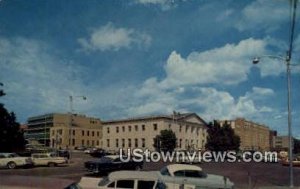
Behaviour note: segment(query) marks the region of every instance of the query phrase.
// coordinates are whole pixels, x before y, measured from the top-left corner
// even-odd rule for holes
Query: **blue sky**
[[[15,112],[19,121],[24,123],[29,116],[53,112],[69,112],[69,95],[77,96],[84,95],[88,97],[86,101],[79,98],[74,99],[75,112],[98,117],[104,120],[149,115],[172,113],[173,110],[183,112],[195,112],[207,121],[215,119],[231,119],[241,117],[265,124],[283,134],[287,134],[286,82],[285,67],[282,61],[264,58],[259,65],[252,65],[251,61],[254,56],[266,54],[284,55],[288,48],[290,19],[289,2],[284,0],[235,1],[231,0],[216,1],[200,0],[96,0],[83,1],[33,0],[28,1],[12,0],[1,0],[0,5],[0,79],[7,94],[1,101],[8,109]],[[300,137],[300,109],[299,102],[300,67],[292,67],[292,107],[294,136]],[[292,63],[300,63],[300,28],[297,22]]]

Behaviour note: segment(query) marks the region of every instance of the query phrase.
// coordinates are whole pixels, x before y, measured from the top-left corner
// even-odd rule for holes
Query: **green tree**
[[[177,139],[175,133],[171,130],[162,130],[160,133],[160,135],[157,135],[154,139],[154,143],[153,145],[157,152],[158,151],[165,151],[163,152],[170,151],[170,152],[173,151],[176,147],[176,143]]]
[[[240,144],[240,137],[235,134],[234,131],[227,122],[221,127],[220,125],[217,121],[213,121],[215,122],[209,124],[208,127],[208,133],[206,147],[208,150],[215,151],[222,151],[235,150],[235,151],[239,150]]]
[[[23,150],[25,146],[25,142],[23,133],[20,129],[20,124],[16,121],[16,117],[14,113],[15,112],[8,112],[4,106],[4,104],[0,103],[0,152],[6,152],[19,151]],[[4,96],[5,95],[4,91],[0,88],[0,97]],[[2,82],[1,84],[0,82],[0,86],[3,86]]]

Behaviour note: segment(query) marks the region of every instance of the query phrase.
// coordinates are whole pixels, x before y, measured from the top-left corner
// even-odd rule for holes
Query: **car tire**
[[[15,169],[17,166],[15,162],[10,162],[8,163],[7,164],[7,168],[10,169]]]
[[[53,162],[49,162],[48,165],[48,167],[55,167],[56,165],[57,164]]]

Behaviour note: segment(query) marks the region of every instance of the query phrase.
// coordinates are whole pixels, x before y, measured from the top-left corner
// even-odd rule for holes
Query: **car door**
[[[3,154],[0,154],[0,167],[5,167],[7,165],[6,158]]]
[[[135,189],[155,189],[155,187],[156,181],[148,180],[138,180],[137,183],[137,188]]]

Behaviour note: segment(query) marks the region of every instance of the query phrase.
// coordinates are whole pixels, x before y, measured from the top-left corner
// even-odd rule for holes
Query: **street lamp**
[[[255,57],[253,60],[253,64],[258,64],[261,58],[265,58],[278,59],[282,61],[286,64],[287,83],[287,100],[288,118],[288,129],[289,147],[288,151],[289,161],[289,168],[290,188],[293,188],[293,166],[292,162],[293,156],[293,141],[291,123],[291,99],[291,81],[290,76],[291,78],[291,74],[290,65],[291,67],[290,60],[290,52],[287,52],[287,53],[286,57],[270,55],[264,55],[259,57]]]
[[[72,125],[73,127],[73,110],[74,112],[73,107],[73,98],[82,98],[84,100],[88,99],[84,96],[74,96],[70,95],[69,97],[70,107],[70,120],[69,124],[70,122],[69,138],[69,146],[73,146],[72,136],[73,134]],[[72,147],[70,147],[69,152],[70,150],[69,154],[69,158],[71,161],[72,153]]]

